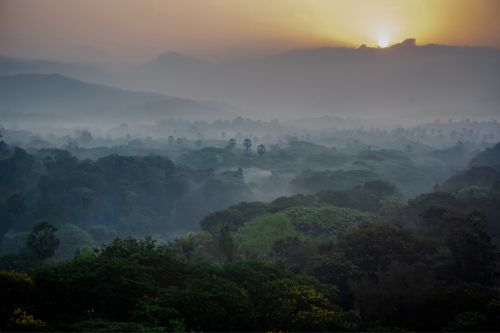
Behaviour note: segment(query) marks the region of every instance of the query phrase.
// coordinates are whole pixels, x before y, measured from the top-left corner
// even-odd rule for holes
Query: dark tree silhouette
[[[261,144],[257,146],[257,151],[259,155],[264,155],[266,151],[265,145]]]
[[[222,227],[220,236],[219,241],[219,249],[223,257],[224,261],[231,262],[234,260],[234,242],[230,231],[229,226],[226,225]]]
[[[35,255],[37,259],[42,260],[52,257],[54,255],[55,251],[59,244],[59,240],[55,234],[58,229],[45,220],[33,226],[32,232],[29,235],[27,239],[27,246],[30,251]]]
[[[229,139],[226,147],[227,149],[231,150],[235,148],[237,144],[236,140],[234,138],[230,138],[232,139]]]
[[[7,204],[6,202],[8,212],[15,216],[16,220],[17,221],[22,213],[25,211],[25,202],[23,197],[19,194],[12,194],[7,200]]]
[[[243,143],[243,145],[245,149],[246,152],[249,152],[250,151],[252,146],[252,142],[250,138],[246,138]]]

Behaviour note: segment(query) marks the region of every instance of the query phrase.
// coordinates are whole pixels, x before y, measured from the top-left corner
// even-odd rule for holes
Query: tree
[[[224,258],[224,260],[228,262],[232,262],[234,258],[234,248],[235,250],[233,239],[230,231],[229,226],[226,225],[222,227],[220,236],[219,241],[219,249]]]
[[[210,332],[225,331],[258,331],[255,327],[255,309],[249,298],[247,291],[230,280],[217,277],[211,274],[203,274],[198,278],[190,279],[186,284],[186,288],[169,288],[162,296],[159,303],[164,306],[167,305],[177,310],[180,315],[176,319],[183,319],[186,327],[183,331],[206,331]]]
[[[265,214],[258,217],[249,222],[245,223],[238,231],[237,238],[239,240],[238,247],[244,257],[255,259],[258,258],[262,259],[269,258],[272,253],[275,242],[289,238],[296,237],[300,239],[301,233],[295,229],[295,228],[287,214],[283,212],[271,214]]]
[[[231,150],[232,150],[236,147],[237,143],[235,139],[234,138],[230,138],[228,141],[226,148],[226,149]]]
[[[27,242],[27,247],[39,260],[43,260],[51,257],[54,255],[55,251],[59,244],[59,240],[54,233],[58,230],[55,227],[46,221],[43,221],[34,225],[32,232],[28,235]]]
[[[235,231],[245,223],[266,212],[266,204],[261,202],[242,202],[240,203],[229,207],[224,210],[211,213],[205,216],[200,223],[202,230],[208,231],[213,235],[217,237],[219,236],[223,226],[226,225],[233,231]]]
[[[79,189],[80,196],[82,205],[83,218],[86,219],[88,215],[88,211],[95,197],[95,192],[87,188],[84,187]]]
[[[0,289],[0,299],[2,300],[0,303],[0,329],[5,330],[4,326],[11,315],[16,308],[25,307],[29,302],[30,298],[32,298],[32,292],[35,286],[33,280],[27,273],[11,271],[0,271],[0,285],[2,286]]]
[[[393,195],[397,193],[397,191],[396,187],[389,183],[383,181],[377,180],[373,180],[375,181],[371,181],[364,183],[363,188],[371,193],[376,196],[376,198],[380,200],[387,196]]]
[[[18,194],[13,194],[7,199],[2,208],[0,205],[0,244],[1,244],[3,237],[11,228],[14,222],[19,222],[19,218],[25,210],[25,205],[24,200],[22,196]]]
[[[320,247],[323,254],[317,256],[310,264],[309,273],[318,278],[321,282],[330,284],[335,286],[339,289],[340,303],[343,307],[348,308],[352,307],[353,303],[353,297],[351,287],[351,282],[358,280],[361,275],[361,273],[356,265],[346,258],[343,254],[332,251],[331,244],[326,243]]]
[[[265,145],[261,144],[257,146],[257,151],[259,155],[264,155],[266,151]]]
[[[296,237],[289,237],[286,239],[281,239],[275,242],[274,243],[270,254],[280,266],[282,266],[288,270],[295,273],[304,271],[306,267],[310,265],[311,260],[315,254],[316,247],[310,242],[303,241]]]
[[[451,272],[452,276],[468,282],[475,283],[488,284],[494,281],[497,253],[493,242],[487,231],[487,220],[485,215],[481,212],[477,211],[467,214],[460,210],[441,207],[431,207],[423,213],[420,227],[423,233],[437,237],[443,241],[450,250],[453,263]]]
[[[19,194],[12,194],[7,200],[6,204],[7,212],[15,216],[16,220],[18,220],[20,216],[25,210],[25,202],[23,197]]]
[[[268,331],[337,331],[347,331],[356,329],[359,318],[353,314],[344,313],[341,309],[330,302],[328,295],[319,290],[314,285],[303,284],[289,278],[285,278],[267,282],[264,286],[265,296],[259,301],[263,303],[258,307],[262,313],[261,320]]]
[[[27,273],[11,271],[0,271],[0,298],[2,301],[0,304],[0,330],[5,331],[45,331],[47,327],[46,323],[38,319],[35,319],[34,316],[26,312],[26,309],[30,309],[35,287],[34,281]]]
[[[65,224],[60,227],[56,233],[56,235],[59,240],[59,245],[56,250],[54,260],[64,260],[73,258],[75,254],[80,253],[86,251],[90,251],[94,243],[93,244],[92,236],[85,230],[73,224]]]
[[[412,232],[399,227],[395,227],[371,222],[364,222],[356,229],[341,236],[335,245],[336,250],[340,252],[363,272],[371,276],[376,275],[379,270],[385,271],[390,264],[394,261],[409,264],[413,264],[432,257],[437,250],[435,243],[419,237]]]
[[[88,144],[92,141],[93,137],[91,133],[87,130],[84,130],[80,132],[78,136],[78,142],[84,144]]]
[[[422,265],[410,265],[398,262],[392,262],[386,271],[378,271],[375,278],[366,277],[352,284],[354,300],[364,320],[373,327],[397,327],[410,330],[427,330],[431,329],[426,325],[426,320],[430,315],[427,305],[436,292],[437,282],[428,268]]]
[[[245,149],[246,152],[250,152],[252,144],[252,142],[250,138],[246,138],[243,143],[243,145]]]

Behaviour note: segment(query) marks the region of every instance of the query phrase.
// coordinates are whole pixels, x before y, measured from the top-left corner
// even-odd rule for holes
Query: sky
[[[0,54],[28,58],[40,58],[52,60],[99,62],[138,63],[151,60],[163,52],[174,51],[215,61],[228,58],[253,57],[301,48],[342,46],[357,47],[362,44],[372,46],[393,44],[408,38],[416,38],[418,44],[436,43],[454,45],[476,45],[500,48],[500,0],[247,0],[164,0],[0,0]]]

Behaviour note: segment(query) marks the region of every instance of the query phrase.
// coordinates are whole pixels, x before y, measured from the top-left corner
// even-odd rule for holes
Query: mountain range
[[[174,117],[203,119],[207,117],[214,117],[228,114],[227,106],[212,102],[198,101],[167,96],[162,94],[127,90],[98,84],[94,84],[71,78],[58,74],[19,74],[15,75],[0,76],[0,120],[17,120],[30,119],[55,121],[80,120],[112,120],[116,121],[137,120],[151,120]]]
[[[266,118],[292,118],[323,115],[394,119],[401,122],[407,119],[418,121],[440,118],[476,116],[486,118],[498,118],[500,114],[500,50],[495,48],[436,45],[417,45],[413,38],[386,48],[363,47],[356,48],[341,47],[295,50],[260,58],[228,61],[216,63],[173,52],[168,52],[145,64],[123,68],[119,71],[101,70],[99,75],[93,76],[89,70],[85,77],[79,66],[64,64],[58,65],[63,74],[79,78],[136,91],[152,91],[161,95],[133,94],[134,104],[146,104],[152,114],[165,109],[164,96],[178,96],[181,100],[208,105],[194,100],[207,100],[220,101],[236,107],[242,116]],[[120,93],[107,91],[118,100],[112,104],[123,107],[131,101]],[[48,67],[56,67],[54,63],[40,65],[39,70]],[[176,108],[180,114],[192,108]],[[0,109],[5,109],[5,102],[0,102]],[[79,68],[71,73],[72,66]],[[211,108],[219,108],[212,102]]]
[[[364,117],[393,117],[413,119],[475,115],[482,117],[498,117],[500,101],[500,50],[491,48],[435,45],[416,46],[415,40],[410,39],[387,48],[323,48],[292,51],[258,59],[215,64],[173,54],[166,54],[144,66],[135,75],[137,85],[145,89],[159,91],[163,89],[177,95],[188,93],[195,98],[207,98],[220,100],[262,113],[284,116],[305,115],[354,115]]]

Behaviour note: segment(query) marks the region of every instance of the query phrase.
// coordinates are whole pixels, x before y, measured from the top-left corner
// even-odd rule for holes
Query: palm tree
[[[262,156],[263,155],[265,154],[266,150],[265,145],[261,144],[257,146],[257,150],[258,154]]]
[[[83,219],[86,220],[88,215],[88,212],[89,208],[93,201],[95,197],[95,192],[85,187],[81,187],[79,193],[80,191],[80,195],[82,206]]]
[[[7,200],[7,211],[13,215],[15,216],[16,223],[19,222],[20,216],[24,213],[25,209],[25,203],[24,199],[21,195],[16,193],[16,194],[11,195]]]
[[[37,259],[42,260],[46,259],[54,255],[55,251],[59,244],[59,240],[54,233],[58,230],[55,227],[46,221],[41,221],[33,226],[32,232],[28,235],[27,242],[27,246],[30,251],[35,255]]]
[[[252,142],[250,138],[246,138],[243,143],[244,148],[245,146],[245,151],[248,152],[251,150]]]
[[[234,138],[230,138],[232,139],[229,139],[226,147],[227,149],[231,150],[235,148],[237,144],[236,140]]]

